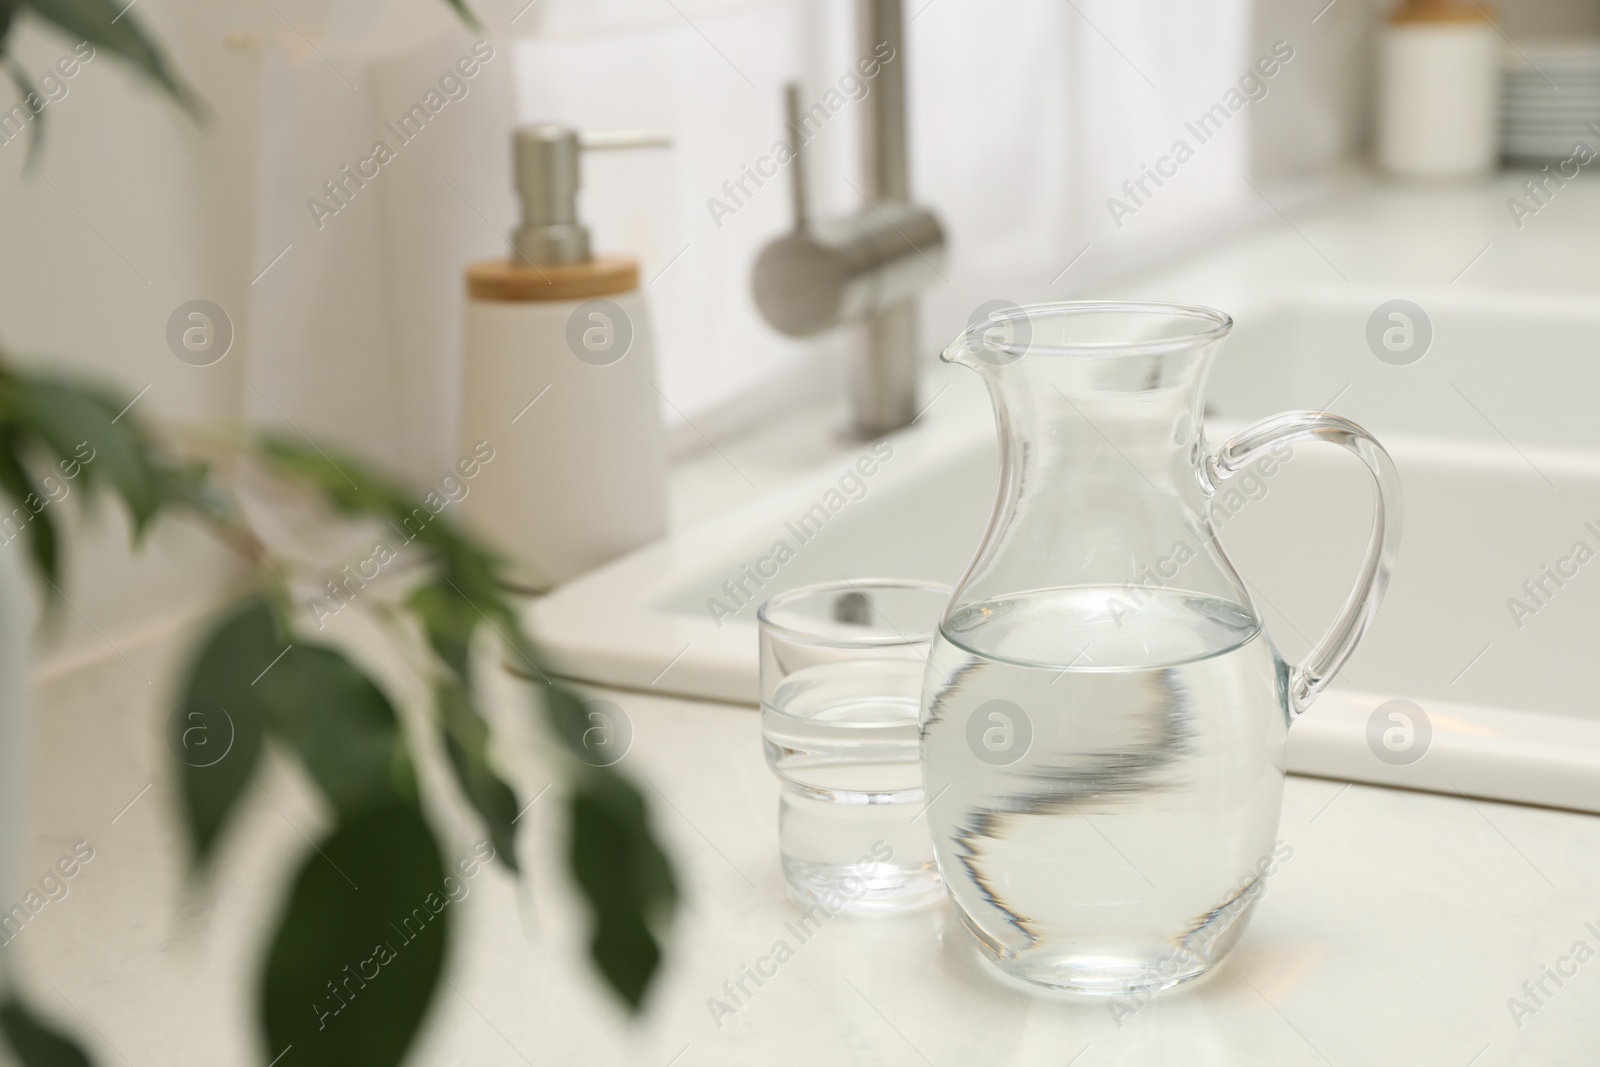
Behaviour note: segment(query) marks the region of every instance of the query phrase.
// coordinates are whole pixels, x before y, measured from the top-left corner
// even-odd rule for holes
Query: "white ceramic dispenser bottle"
[[[580,151],[667,145],[666,136],[635,131],[585,135],[559,125],[520,127],[513,135],[516,186],[524,212],[507,260],[481,262],[468,267],[460,447],[481,465],[461,506],[467,523],[513,562],[513,571],[529,591],[542,591],[664,534],[666,527],[666,462],[648,311],[639,288],[637,260],[619,256],[594,257],[576,206]]]
[[[1484,6],[1472,0],[1401,0],[1381,31],[1377,143],[1378,162],[1387,172],[1404,177],[1431,179],[1458,179],[1486,175],[1498,157],[1497,116],[1499,98],[1501,37]]]

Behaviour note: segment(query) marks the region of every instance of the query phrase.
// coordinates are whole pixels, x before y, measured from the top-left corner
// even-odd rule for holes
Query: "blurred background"
[[[663,150],[584,155],[579,207],[596,252],[634,256],[653,328],[655,406],[674,480],[670,526],[675,533],[756,498],[845,449],[832,433],[864,335],[856,324],[795,338],[772,327],[751,293],[762,248],[792,227],[791,171],[739,184],[787,135],[784,88],[797,84],[802,109],[833,96],[804,157],[813,216],[847,215],[862,204],[863,141],[876,83],[856,76],[863,52],[855,0],[472,0],[476,29],[441,0],[139,0],[127,7],[204,106],[197,120],[128,65],[18,8],[5,51],[39,106],[0,86],[0,346],[20,366],[79,372],[113,384],[143,418],[202,438],[250,429],[302,435],[421,491],[461,460],[467,266],[505,257],[522,213],[514,183],[513,130],[533,123],[669,134]],[[1494,100],[1462,119],[1443,99],[1439,135],[1487,121],[1491,155],[1432,173],[1382,132],[1401,98],[1432,107],[1425,85],[1384,74],[1386,36],[1406,20],[1385,0],[905,0],[902,50],[911,197],[937,214],[945,245],[915,303],[920,373],[981,305],[1149,293],[1148,278],[1179,279],[1153,295],[1205,301],[1204,284],[1243,293],[1272,271],[1210,254],[1266,235],[1355,278],[1360,312],[1416,290],[1396,271],[1426,265],[1442,322],[1474,302],[1454,281],[1478,268],[1552,322],[1571,312],[1559,299],[1595,296],[1592,268],[1577,269],[1600,217],[1579,164],[1558,184],[1542,176],[1600,138],[1593,125],[1547,128],[1501,96],[1563,61],[1600,85],[1600,4],[1592,0],[1508,0],[1446,17],[1492,20]],[[60,516],[71,546],[54,631],[27,645],[14,618],[0,666],[14,692],[31,680],[39,729],[13,735],[3,832],[13,834],[8,877],[25,879],[81,838],[106,841],[94,918],[60,928],[29,965],[43,975],[90,975],[105,1062],[183,1062],[245,1062],[243,975],[318,805],[292,794],[276,823],[227,875],[216,945],[185,924],[204,910],[181,894],[164,808],[130,830],[167,756],[160,736],[185,642],[246,580],[240,560],[191,524],[163,522],[133,551],[128,517],[116,507]],[[1562,353],[1485,425],[1460,412],[1466,438],[1575,450],[1590,371],[1579,371],[1591,308],[1540,350]],[[1241,419],[1339,392],[1345,373],[1283,370],[1294,389],[1254,391],[1278,350],[1242,330],[1243,372],[1220,371],[1222,414]],[[215,305],[233,338],[222,359],[185,361],[169,341],[173,317],[194,300]],[[741,458],[735,443],[813,409],[818,450]],[[528,940],[531,892],[499,885],[496,916],[469,927],[487,959],[508,921]],[[164,997],[205,985],[195,975],[233,975],[165,1019],[150,1000],[106,991],[159,973]],[[1375,430],[1425,435],[1431,394],[1374,411]],[[733,570],[709,562],[670,591],[689,615]],[[1337,557],[1328,586],[1305,603],[1309,633],[1335,608],[1355,563]],[[1283,327],[1313,368],[1332,327],[1312,315]],[[1490,660],[1497,707],[1522,687],[1528,660]],[[446,1027],[418,1063],[478,1063]],[[1575,616],[1545,649],[1562,663],[1593,636]],[[656,724],[656,760],[694,761],[693,743]],[[446,98],[413,138],[393,128],[435,89]],[[1440,653],[1438,694],[1479,643],[1475,635]],[[1550,554],[1536,548],[1506,566],[1505,595]],[[395,147],[374,178],[350,180],[381,139]],[[1400,692],[1399,671],[1378,664],[1361,688]],[[730,700],[714,680],[666,687],[671,693]],[[37,603],[35,585],[20,576],[4,590],[13,603]],[[655,1062],[618,1037],[606,1062]],[[525,803],[551,775],[511,774]],[[1504,627],[1501,591],[1473,602]],[[1530,216],[1565,197],[1570,221]],[[1540,397],[1565,393],[1568,406],[1552,421]],[[1496,267],[1509,239],[1549,222]],[[477,1009],[455,1004],[450,1026],[465,1027]],[[1576,706],[1588,691],[1569,689],[1546,700]],[[1573,106],[1586,122],[1600,116],[1587,94]],[[77,1020],[68,998],[51,1004],[58,1019]],[[700,987],[677,998],[699,1013]]]
[[[762,245],[789,225],[784,175],[720,221],[707,203],[783,135],[782,86],[798,78],[820,99],[859,59],[853,4],[693,0],[479,6],[495,56],[384,177],[320,227],[306,204],[465,52],[474,38],[443,4],[217,4],[202,11],[145,0],[136,9],[214,114],[199,127],[117,62],[88,62],[44,112],[49,136],[30,171],[25,136],[5,143],[3,334],[8,347],[110,375],[155,415],[193,422],[293,423],[425,484],[456,457],[463,265],[502,253],[516,221],[508,134],[515,123],[553,121],[581,129],[652,128],[673,133],[670,151],[589,156],[581,205],[598,250],[637,254],[655,320],[663,418],[678,454],[717,438],[758,423],[782,405],[842,387],[847,332],[794,341],[766,326],[749,295],[750,270]],[[1071,298],[1276,216],[1326,196],[1344,170],[1365,165],[1374,141],[1376,43],[1386,4],[1338,0],[1310,25],[1305,4],[1269,1],[1188,5],[1011,3],[991,10],[940,0],[907,6],[909,138],[915,196],[939,211],[951,250],[936,297],[920,303],[927,357],[985,299]],[[218,564],[175,532],[130,563],[122,532],[107,524],[80,553],[73,588],[85,613],[113,638],[197,608],[214,596]],[[1294,59],[1147,207],[1117,226],[1106,203],[1279,40],[1291,42]],[[860,107],[844,106],[808,150],[818,214],[839,213],[857,203]],[[163,331],[175,307],[207,298],[226,310],[236,335],[231,355],[201,375],[171,357]],[[1600,8],[1577,0],[1521,0],[1495,12],[1511,38],[1600,33]],[[20,19],[10,51],[41,70],[72,50],[59,33]],[[69,620],[70,635],[50,654],[65,661],[104,646],[81,620]]]

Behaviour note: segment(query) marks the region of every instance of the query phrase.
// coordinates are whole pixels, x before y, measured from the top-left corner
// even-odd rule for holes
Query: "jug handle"
[[[1376,504],[1370,537],[1359,577],[1334,624],[1290,674],[1289,689],[1292,716],[1302,713],[1343,666],[1371,622],[1387,588],[1399,544],[1402,521],[1402,503],[1398,473],[1388,453],[1364,428],[1345,418],[1327,412],[1286,412],[1260,420],[1207,453],[1202,464],[1202,483],[1208,494],[1215,493],[1223,481],[1258,459],[1279,443],[1326,442],[1340,445],[1358,456],[1370,470],[1376,487]]]

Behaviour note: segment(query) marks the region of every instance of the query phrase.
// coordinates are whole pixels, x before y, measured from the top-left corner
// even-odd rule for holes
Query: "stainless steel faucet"
[[[939,274],[945,245],[942,227],[933,212],[911,202],[906,116],[904,22],[900,0],[861,0],[860,39],[862,54],[874,54],[885,45],[892,51],[868,89],[863,127],[863,208],[846,218],[818,221],[810,219],[802,150],[806,138],[798,84],[786,89],[786,115],[792,155],[793,230],[766,245],[754,266],[753,291],[758,306],[771,326],[792,337],[812,336],[846,323],[865,324],[850,375],[851,432],[862,438],[877,437],[910,424],[916,417],[918,334],[915,295]]]

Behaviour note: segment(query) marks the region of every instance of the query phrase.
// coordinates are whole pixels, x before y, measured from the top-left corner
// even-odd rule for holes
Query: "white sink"
[[[1588,669],[1600,650],[1600,362],[1591,355],[1600,327],[1600,299],[1460,294],[1444,289],[1406,294],[1429,311],[1435,333],[1429,353],[1417,364],[1394,367],[1375,358],[1365,341],[1369,313],[1395,293],[1352,286],[1283,291],[1220,303],[1238,322],[1213,375],[1208,431],[1213,440],[1264,414],[1295,408],[1331,409],[1364,424],[1389,447],[1404,480],[1404,542],[1390,593],[1364,643],[1335,684],[1291,730],[1291,771],[1600,812],[1600,715]],[[939,397],[916,427],[893,437],[854,499],[837,491],[851,464],[837,460],[752,504],[671,537],[558,590],[529,608],[532,627],[558,670],[583,680],[751,704],[757,702],[755,605],[784,588],[834,577],[893,576],[955,581],[974,551],[994,499],[997,457],[987,400],[976,374],[940,367],[925,395]],[[1338,450],[1304,446],[1222,530],[1220,538],[1249,584],[1280,652],[1293,661],[1329,625],[1356,574],[1370,519],[1371,489],[1364,468]],[[1434,734],[1424,756],[1408,766],[1390,766],[1368,748],[1368,719],[1380,704],[1399,697],[1424,709]],[[1558,587],[1543,575],[1581,540],[1597,555]],[[781,540],[794,552],[781,567],[763,563]],[[1542,580],[1549,593],[1533,603],[1522,583]],[[1536,610],[1517,621],[1507,603],[1514,596]],[[1171,299],[1195,295],[1146,286]],[[808,512],[827,521],[797,524]]]

